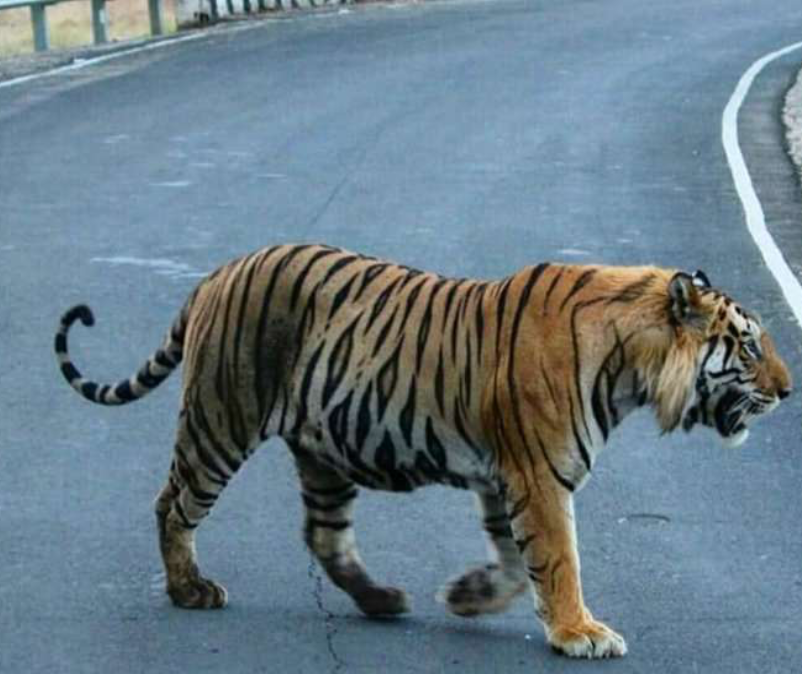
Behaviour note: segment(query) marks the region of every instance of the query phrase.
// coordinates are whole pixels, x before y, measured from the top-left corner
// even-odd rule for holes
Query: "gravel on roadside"
[[[795,82],[786,94],[783,110],[783,119],[786,129],[787,150],[792,161],[796,166],[800,179],[802,179],[802,69]]]
[[[0,82],[18,78],[74,64],[83,60],[127,50],[156,40],[147,38],[143,39],[113,42],[102,45],[89,45],[80,47],[64,49],[54,49],[49,51],[10,56],[0,58]],[[169,36],[160,40],[170,40]]]

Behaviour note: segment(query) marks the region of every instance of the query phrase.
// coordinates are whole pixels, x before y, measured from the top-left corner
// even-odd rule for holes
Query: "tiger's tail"
[[[98,383],[84,378],[71,360],[68,349],[68,333],[73,323],[79,319],[87,327],[94,325],[94,315],[87,305],[76,305],[63,314],[56,334],[54,347],[61,371],[67,381],[82,397],[97,404],[113,406],[126,404],[144,397],[163,382],[179,365],[183,356],[183,343],[185,324],[185,311],[176,319],[162,346],[155,351],[135,374],[129,378],[109,385]]]

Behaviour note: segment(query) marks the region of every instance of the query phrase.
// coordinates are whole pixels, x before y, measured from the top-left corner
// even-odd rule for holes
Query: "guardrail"
[[[30,8],[34,42],[34,47],[37,52],[49,50],[49,33],[46,16],[46,7],[71,0],[0,0],[0,10],[28,7]],[[91,0],[91,7],[93,40],[95,44],[102,44],[108,41],[106,0]],[[160,35],[164,33],[163,26],[161,0],[148,0],[151,35]]]

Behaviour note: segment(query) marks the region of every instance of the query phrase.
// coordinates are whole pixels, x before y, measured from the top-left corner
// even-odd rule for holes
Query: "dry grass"
[[[91,7],[89,0],[77,0],[49,6],[46,11],[52,49],[81,46],[92,44]],[[121,40],[147,36],[150,30],[147,0],[110,0],[107,4],[107,27],[109,40]],[[0,11],[0,57],[17,54],[33,52],[32,23],[28,7],[11,10]],[[170,33],[176,30],[175,12],[173,2],[169,0],[163,0],[163,20],[165,32]]]

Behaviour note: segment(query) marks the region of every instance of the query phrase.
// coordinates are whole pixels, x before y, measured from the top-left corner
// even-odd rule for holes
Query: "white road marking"
[[[150,268],[157,274],[164,275],[173,278],[197,278],[206,276],[209,272],[202,272],[194,269],[189,265],[185,263],[163,258],[150,259],[127,256],[117,256],[113,257],[97,257],[91,258],[90,262],[97,263],[103,263],[115,266],[127,265]]]
[[[184,188],[188,187],[192,185],[192,181],[182,180],[178,180],[176,181],[166,181],[151,183],[151,186],[155,187],[172,188]]]
[[[738,114],[754,80],[765,67],[773,61],[801,48],[802,41],[766,55],[753,63],[740,79],[723,113],[722,120],[722,141],[735,186],[742,204],[748,229],[767,265],[780,287],[798,323],[802,326],[802,287],[789,266],[767,228],[762,207],[756,193],[739,145],[738,136]]]

